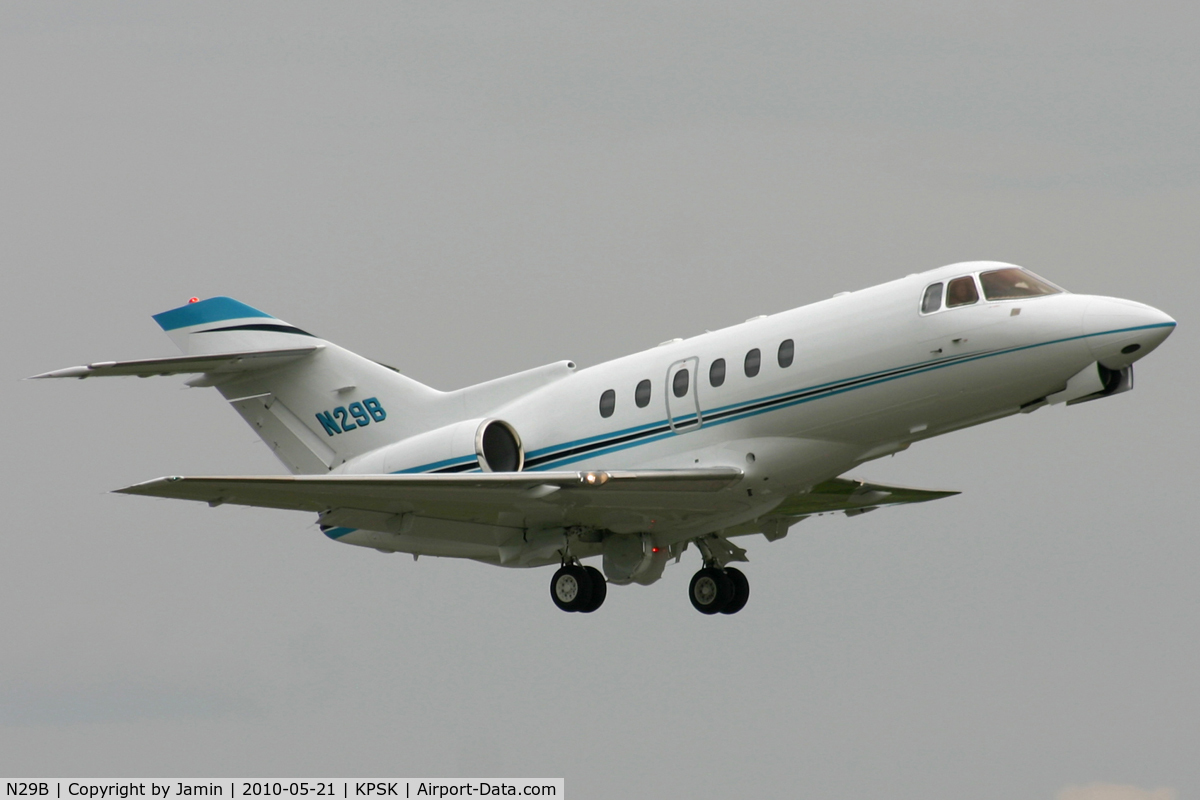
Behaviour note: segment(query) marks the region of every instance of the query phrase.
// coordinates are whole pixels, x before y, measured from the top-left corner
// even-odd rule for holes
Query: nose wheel
[[[552,599],[556,606],[563,611],[589,613],[598,609],[606,599],[607,585],[603,574],[596,568],[575,563],[571,563],[563,566],[555,573],[551,581],[550,591]]]
[[[730,567],[722,569],[714,566],[708,566],[698,571],[692,578],[689,588],[689,597],[693,606],[702,613],[710,615],[718,613],[733,614],[741,610],[747,603],[749,596],[749,581],[740,570]]]

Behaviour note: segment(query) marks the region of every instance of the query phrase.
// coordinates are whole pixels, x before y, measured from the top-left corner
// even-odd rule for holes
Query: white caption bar
[[[229,800],[236,798],[300,798],[340,800],[355,798],[486,798],[512,797],[564,798],[564,778],[552,779],[405,779],[368,781],[340,779],[333,780],[181,779],[88,780],[74,779],[30,780],[3,780],[4,797],[37,800],[128,800],[132,798],[158,798],[162,800],[202,797]]]

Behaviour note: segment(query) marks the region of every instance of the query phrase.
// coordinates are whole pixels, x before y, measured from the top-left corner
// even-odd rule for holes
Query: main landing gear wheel
[[[711,615],[720,612],[734,597],[734,585],[724,571],[715,567],[705,567],[697,572],[692,578],[689,588],[689,596],[693,606],[702,613]]]
[[[592,593],[591,577],[581,565],[575,564],[567,564],[560,568],[554,575],[551,582],[551,596],[556,606],[562,610],[570,612],[578,611],[590,602]]]
[[[729,566],[725,571],[726,576],[730,579],[734,589],[733,596],[727,605],[721,609],[721,614],[734,614],[743,609],[749,599],[749,582],[745,575],[739,570]]]
[[[588,575],[591,581],[591,596],[590,600],[586,605],[577,609],[583,613],[590,613],[597,610],[604,603],[607,593],[607,587],[606,580],[602,572],[597,568],[587,565],[584,569]]]
[[[739,570],[732,568],[705,567],[696,573],[692,579],[689,589],[689,597],[694,607],[702,613],[711,615],[716,613],[733,614],[743,609],[749,599],[749,582],[745,575]]]
[[[603,574],[593,567],[587,567],[577,564],[569,564],[560,568],[553,576],[550,589],[552,599],[556,606],[564,611],[589,613],[598,609],[606,597],[606,584]]]

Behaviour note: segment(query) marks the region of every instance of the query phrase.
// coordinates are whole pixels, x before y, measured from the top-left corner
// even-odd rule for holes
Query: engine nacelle
[[[486,472],[518,472],[524,466],[524,453],[522,441],[513,426],[503,420],[493,419],[472,419],[450,424],[406,439],[362,456],[336,470],[364,474],[383,474],[407,471],[423,468],[433,472],[450,465],[470,470],[477,467]],[[473,452],[475,457],[474,461],[466,460]]]
[[[478,426],[475,437],[475,450],[478,462],[484,472],[519,472],[523,468],[524,458],[523,446],[519,435],[509,423],[496,419],[486,419]]]

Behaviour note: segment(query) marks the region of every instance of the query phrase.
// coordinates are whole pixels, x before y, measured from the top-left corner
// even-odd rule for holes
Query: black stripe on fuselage
[[[566,450],[556,452],[529,459],[525,463],[526,468],[535,467],[548,462],[586,453],[599,449],[624,444],[648,437],[662,434],[671,430],[669,425],[665,424],[617,437],[613,437],[579,446]],[[694,425],[694,422],[689,423],[685,421],[682,425]],[[689,416],[694,419],[695,414]]]
[[[433,474],[442,474],[457,473],[471,471],[479,467],[478,463],[469,461],[461,464],[453,465],[430,471]]]

